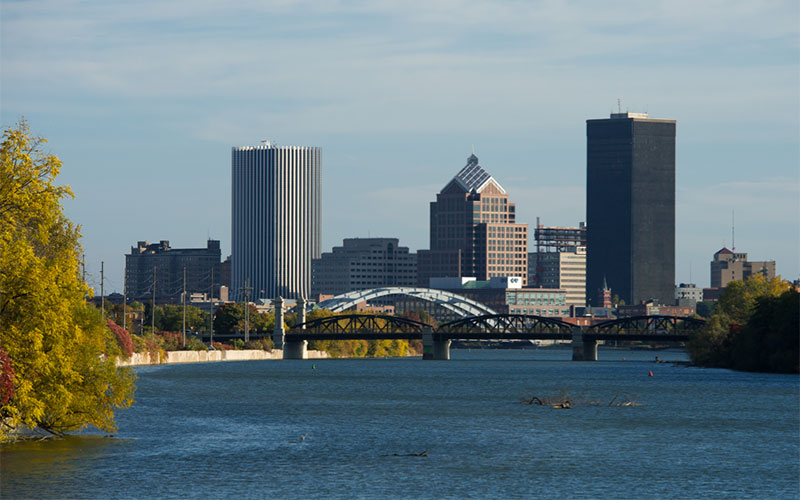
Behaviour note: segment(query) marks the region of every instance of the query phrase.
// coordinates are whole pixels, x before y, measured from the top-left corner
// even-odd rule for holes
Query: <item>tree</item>
[[[744,281],[731,281],[721,294],[713,313],[701,330],[692,337],[688,345],[689,354],[694,363],[703,366],[743,369],[755,369],[747,367],[759,365],[761,371],[774,371],[757,363],[751,363],[747,358],[761,356],[760,349],[756,350],[745,348],[746,344],[752,348],[752,334],[744,333],[743,329],[753,330],[751,322],[759,303],[765,300],[778,297],[789,290],[790,285],[779,278],[767,279],[761,274],[750,277]],[[769,353],[763,356],[770,357]]]
[[[170,305],[168,304],[157,308],[159,310],[156,315],[157,320],[156,325],[158,329],[173,332],[181,332],[183,328],[183,319],[184,309],[182,305]],[[187,332],[193,329],[198,330],[208,327],[208,314],[196,307],[186,305],[186,324]]]
[[[86,303],[85,297],[92,292],[79,277],[80,249],[78,228],[64,215],[60,200],[73,195],[68,187],[54,184],[62,163],[56,156],[43,152],[41,146],[47,141],[32,136],[24,119],[16,127],[5,130],[0,155],[0,350],[5,352],[13,370],[13,395],[0,405],[0,440],[7,438],[15,427],[39,428],[56,434],[92,425],[104,431],[114,431],[114,409],[128,407],[133,402],[134,376],[130,369],[116,369],[116,357],[121,353],[115,339],[97,310]]]

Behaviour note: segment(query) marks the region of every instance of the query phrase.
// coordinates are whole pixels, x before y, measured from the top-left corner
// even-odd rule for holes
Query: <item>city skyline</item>
[[[677,159],[676,282],[709,283],[708,267],[715,251],[732,245],[732,216],[735,211],[736,247],[758,261],[774,260],[783,279],[798,278],[798,131],[797,3],[732,2],[723,6],[663,2],[646,5],[622,2],[613,8],[587,3],[559,7],[535,2],[528,4],[465,2],[410,7],[379,3],[328,7],[298,2],[242,7],[151,2],[133,6],[86,2],[2,2],[1,117],[4,129],[26,115],[34,133],[50,139],[47,147],[65,162],[58,183],[71,185],[77,199],[65,201],[67,215],[83,228],[88,281],[98,290],[100,261],[105,261],[106,291],[121,291],[124,255],[133,240],[169,240],[176,247],[198,247],[210,237],[221,240],[223,257],[230,255],[229,147],[272,138],[281,144],[315,144],[325,152],[322,250],[327,250],[344,238],[372,236],[397,237],[413,251],[427,247],[428,204],[473,147],[517,204],[517,221],[532,225],[538,215],[550,226],[576,226],[585,215],[585,121],[622,109],[673,118],[679,122]]]

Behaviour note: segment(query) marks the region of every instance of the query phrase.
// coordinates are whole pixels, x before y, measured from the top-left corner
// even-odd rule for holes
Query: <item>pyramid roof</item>
[[[476,155],[472,154],[467,160],[467,164],[460,170],[449,184],[453,182],[457,183],[461,188],[468,192],[481,192],[488,184],[493,182],[498,189],[504,194],[506,193],[500,184],[487,172],[479,165],[479,161]]]

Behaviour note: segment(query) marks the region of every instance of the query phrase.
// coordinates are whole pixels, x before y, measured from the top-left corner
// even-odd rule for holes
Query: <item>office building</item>
[[[154,287],[156,303],[181,303],[184,283],[184,268],[186,275],[186,294],[200,293],[213,295],[218,298],[222,282],[220,269],[221,261],[220,241],[208,239],[206,248],[193,248],[177,249],[171,248],[168,240],[162,240],[158,243],[150,243],[146,241],[139,241],[135,247],[131,247],[131,253],[125,256],[125,284],[128,302],[136,300],[144,302],[152,301]]]
[[[675,287],[675,304],[680,306],[685,305],[691,306],[703,301],[703,289],[698,287],[693,283],[681,283],[680,285]]]
[[[488,280],[494,277],[519,276],[527,283],[527,225],[516,223],[515,204],[509,201],[509,196],[499,183],[479,165],[478,158],[473,154],[468,158],[466,166],[437,194],[436,201],[430,203],[430,249],[418,251],[418,286],[427,287],[431,277],[474,277],[480,280]]]
[[[313,147],[278,146],[265,142],[257,146],[232,148],[232,228],[231,295],[234,300],[242,301],[248,289],[252,298],[273,298],[279,296],[292,299],[311,296],[311,261],[321,255],[321,149]]]
[[[348,238],[343,240],[342,246],[333,247],[332,251],[323,253],[321,258],[312,260],[312,298],[321,295],[337,295],[351,291],[364,290],[381,287],[416,287],[417,273],[416,253],[409,253],[408,247],[400,247],[398,238]]]
[[[558,289],[563,289],[566,293],[567,304],[579,307],[586,307],[586,247],[575,247],[568,251],[558,252],[544,252],[540,253],[534,252],[529,254],[529,267],[535,267],[535,273],[529,273],[529,283],[535,283],[535,287]]]
[[[710,264],[710,280],[711,288],[722,289],[731,281],[736,280],[744,280],[756,274],[760,274],[769,279],[776,277],[776,265],[775,261],[748,261],[747,253],[737,253],[726,248],[723,248],[714,254],[713,259]]]
[[[473,277],[463,277],[459,278],[431,278],[430,288],[449,291],[488,306],[499,314],[516,314],[558,317],[569,317],[571,308],[566,302],[566,291],[557,289],[529,288],[522,286],[522,279],[518,277],[495,277],[488,280],[478,280]],[[397,312],[424,310],[440,321],[449,321],[460,318],[454,313],[432,303],[423,304],[412,298],[400,297],[395,303]]]
[[[587,292],[589,297],[595,297],[605,278],[610,289],[628,304],[637,304],[642,301],[652,299],[661,304],[672,304],[674,300],[675,270],[675,150],[676,122],[672,120],[652,119],[641,113],[615,113],[608,119],[587,120]]]
[[[537,226],[535,230],[536,246],[536,252],[529,253],[528,266],[528,286],[565,290],[567,295],[567,304],[579,307],[586,307],[586,225],[582,221],[579,227],[550,227],[542,226],[537,217]]]

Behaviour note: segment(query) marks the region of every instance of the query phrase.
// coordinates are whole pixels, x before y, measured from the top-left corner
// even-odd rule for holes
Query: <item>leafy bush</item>
[[[130,358],[134,351],[134,344],[128,331],[118,325],[112,319],[106,319],[109,328],[114,335],[121,350],[126,359]]]

